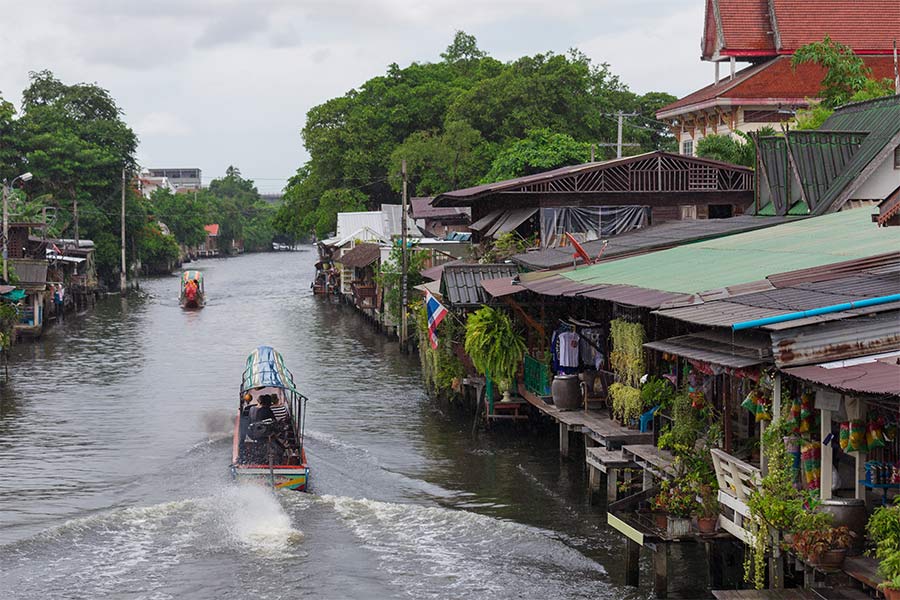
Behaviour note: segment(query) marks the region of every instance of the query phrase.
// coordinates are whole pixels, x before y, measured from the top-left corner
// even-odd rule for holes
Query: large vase
[[[553,400],[555,406],[561,410],[574,410],[580,408],[582,404],[579,382],[577,375],[573,374],[555,376],[551,385],[551,392]]]
[[[861,499],[849,498],[833,498],[821,501],[817,511],[831,514],[833,518],[832,527],[847,526],[850,532],[857,534],[852,537],[851,545],[846,554],[855,555],[861,554],[864,548],[865,534],[865,529],[868,518],[865,501]]]

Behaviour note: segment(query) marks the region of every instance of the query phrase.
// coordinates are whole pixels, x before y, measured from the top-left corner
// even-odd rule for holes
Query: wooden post
[[[126,190],[126,171],[123,166],[122,173],[121,208],[121,241],[120,245],[121,251],[120,293],[126,293],[126,257],[125,234],[125,212]]]
[[[832,489],[833,479],[832,475],[833,461],[833,449],[830,443],[822,446],[821,451],[820,493],[820,499],[825,500],[832,498]],[[831,433],[831,428],[832,412],[829,410],[821,410],[820,439],[823,440]]]
[[[640,555],[640,544],[626,537],[625,576],[625,584],[631,586],[637,587],[639,584],[639,577],[640,567],[639,563]]]
[[[560,421],[559,424],[559,442],[560,454],[564,457],[568,457],[569,453],[569,436],[568,425]]]
[[[657,549],[653,554],[654,587],[654,591],[657,598],[666,598],[668,585],[668,554],[669,544],[665,543],[657,544]]]
[[[770,529],[773,542],[772,547],[772,551],[769,558],[769,588],[775,590],[784,588],[784,575],[783,560],[780,545],[781,540],[778,532]]]
[[[618,469],[607,468],[607,504],[617,501],[618,490],[617,486],[618,482]]]
[[[858,451],[855,455],[854,480],[855,498],[866,499],[866,488],[860,481],[865,480],[865,471],[866,453]],[[866,413],[866,403],[861,399],[855,399],[845,398],[845,405],[848,419],[850,420],[863,418]]]
[[[404,158],[401,162],[402,185],[401,216],[401,321],[400,346],[401,350],[405,352],[407,348],[408,325],[407,316],[407,306],[408,302],[407,291],[408,262],[407,239],[407,172],[406,161]]]

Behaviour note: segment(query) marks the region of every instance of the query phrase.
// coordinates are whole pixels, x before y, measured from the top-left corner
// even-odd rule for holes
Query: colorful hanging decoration
[[[839,444],[842,450],[846,452],[849,446],[850,434],[850,421],[840,423]]]
[[[742,407],[750,411],[754,415],[756,422],[765,421],[772,421],[771,409],[768,399],[762,391],[757,388],[751,391],[746,397],[742,403]]]
[[[867,433],[866,437],[868,452],[885,446],[883,431],[884,425],[883,419],[874,415],[870,415],[867,425]]]
[[[800,428],[801,415],[802,411],[801,406],[801,400],[798,396],[791,399],[790,410],[790,423],[792,432],[798,435],[801,433]]]
[[[860,419],[854,419],[849,422],[849,439],[845,451],[849,453],[854,452],[867,452],[866,441],[866,422]]]
[[[821,447],[818,441],[810,441],[803,444],[801,450],[801,459],[802,471],[806,489],[810,490],[815,489],[819,489],[820,485],[821,467]]]
[[[801,435],[808,434],[813,430],[814,422],[814,399],[812,394],[808,393],[804,393],[801,397],[800,404],[800,409],[798,427],[798,431]]]

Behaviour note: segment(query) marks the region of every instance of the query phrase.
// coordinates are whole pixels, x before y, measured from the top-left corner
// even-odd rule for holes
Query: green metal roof
[[[821,130],[853,132],[869,132],[838,175],[833,180],[827,191],[823,194],[813,212],[818,215],[840,208],[836,203],[846,188],[887,145],[894,138],[900,134],[900,95],[896,95],[846,106],[839,109],[823,123]]]
[[[768,228],[706,241],[624,259],[608,261],[560,274],[575,281],[592,284],[621,284],[679,293],[695,293],[762,280],[770,275],[897,251],[900,247],[900,228],[878,227],[871,221],[872,208],[860,208],[792,222]]]
[[[758,144],[760,162],[771,197],[757,214],[803,214],[800,206],[790,204],[794,188],[799,183],[809,203],[809,214],[820,215],[839,210],[850,196],[848,188],[877,157],[887,158],[893,149],[892,140],[900,139],[900,95],[842,106],[816,130],[787,132],[787,136],[761,137]],[[794,161],[788,161],[788,149]]]

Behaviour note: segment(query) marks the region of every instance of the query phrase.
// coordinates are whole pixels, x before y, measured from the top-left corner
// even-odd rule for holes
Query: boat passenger
[[[281,401],[274,397],[273,398],[274,402],[271,406],[271,410],[274,415],[275,419],[279,422],[283,422],[287,419],[289,415],[287,407],[285,402]]]

